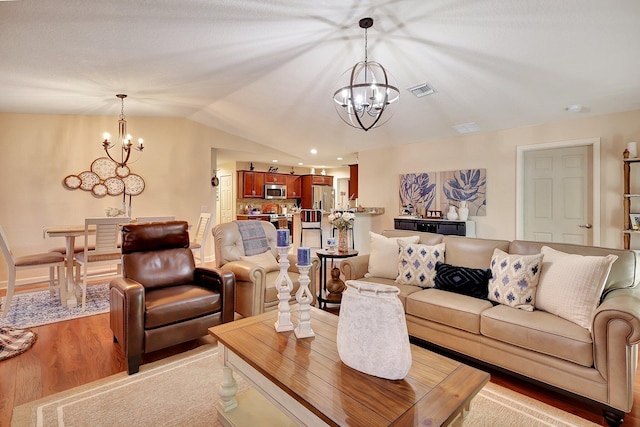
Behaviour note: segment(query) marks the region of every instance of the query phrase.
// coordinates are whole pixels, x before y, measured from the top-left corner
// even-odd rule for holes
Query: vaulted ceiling
[[[281,164],[334,165],[353,163],[356,153],[370,148],[427,141],[457,135],[454,125],[475,122],[483,132],[640,108],[640,2],[633,0],[538,0],[516,1],[492,0],[337,0],[315,1],[271,0],[21,0],[0,2],[0,112],[96,115],[119,115],[120,106],[115,93],[128,93],[125,111],[133,128],[135,116],[181,116],[236,135],[257,143],[223,154],[239,160],[270,161],[277,158]],[[331,97],[343,72],[364,58],[364,35],[357,22],[368,15],[376,21],[368,33],[369,59],[382,63],[394,77],[402,94],[393,117],[382,127],[366,132],[346,126],[336,113]],[[427,81],[437,89],[435,94],[418,98],[405,89]],[[582,111],[573,114],[565,109],[572,104],[581,104]],[[316,157],[309,154],[311,147],[318,150]]]

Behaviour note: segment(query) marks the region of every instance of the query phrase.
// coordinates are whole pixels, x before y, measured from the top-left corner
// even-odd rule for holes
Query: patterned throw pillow
[[[491,277],[491,269],[477,269],[455,266],[437,261],[436,265],[435,288],[448,291],[462,294],[481,299],[487,299],[488,293],[488,282]]]
[[[399,248],[398,259],[398,266],[399,274],[395,281],[399,284],[413,285],[425,288],[433,287],[436,273],[435,267],[437,261],[444,261],[445,244],[441,243],[434,246],[429,246],[421,244],[413,244],[402,241],[398,241]]]
[[[489,282],[489,300],[527,311],[533,311],[536,292],[540,276],[542,266],[543,254],[526,255],[514,254],[509,254],[497,248],[494,251],[491,263],[491,267],[492,277]]]
[[[535,308],[549,312],[591,330],[592,318],[598,304],[613,263],[618,257],[612,254],[605,256],[584,256],[576,254],[570,254],[555,250],[544,245],[540,250],[544,256],[541,275],[536,295]]]

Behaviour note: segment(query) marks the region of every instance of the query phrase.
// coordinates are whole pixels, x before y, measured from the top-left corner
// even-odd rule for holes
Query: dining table
[[[79,236],[84,236],[85,230],[85,225],[56,225],[54,226],[47,226],[43,227],[43,237],[65,237],[66,263],[67,296],[66,307],[71,308],[78,306],[78,301],[75,292],[74,273],[73,275],[75,248],[75,238]],[[88,233],[93,235],[95,232],[95,227],[93,228],[89,228]]]

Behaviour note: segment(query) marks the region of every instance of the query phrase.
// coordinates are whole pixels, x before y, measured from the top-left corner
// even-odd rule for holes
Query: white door
[[[523,158],[523,236],[525,240],[568,243],[586,245],[593,245],[593,192],[592,181],[593,145],[525,151]]]
[[[219,184],[220,204],[220,223],[226,223],[232,221],[233,211],[233,202],[232,179],[231,175],[221,175]]]

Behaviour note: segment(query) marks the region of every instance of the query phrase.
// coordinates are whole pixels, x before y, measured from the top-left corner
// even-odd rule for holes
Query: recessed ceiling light
[[[338,162],[339,161],[343,160],[343,158],[341,157],[337,157]]]
[[[465,134],[477,132],[481,129],[480,128],[476,123],[472,122],[468,123],[466,123],[452,126],[457,132],[461,134]]]
[[[303,162],[298,162],[298,165],[301,166],[303,165]]]
[[[574,104],[565,108],[566,111],[574,113],[577,113],[581,111],[583,107],[579,104]]]
[[[317,149],[314,148],[310,150],[310,153],[315,155],[318,152]]]
[[[278,163],[278,161],[279,160],[275,159],[271,161],[274,163]]]

